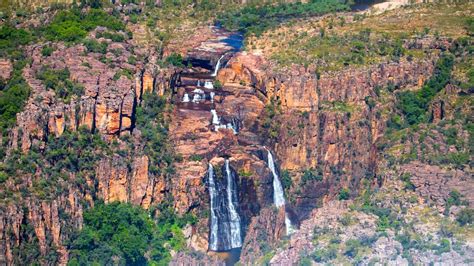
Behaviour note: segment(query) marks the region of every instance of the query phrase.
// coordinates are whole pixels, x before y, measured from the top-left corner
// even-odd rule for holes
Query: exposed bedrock
[[[304,218],[314,207],[328,196],[333,197],[338,194],[341,188],[348,186],[355,194],[362,178],[368,178],[374,180],[377,175],[377,141],[383,134],[385,126],[385,118],[380,112],[379,105],[369,106],[367,99],[372,98],[379,102],[375,87],[383,87],[391,83],[400,87],[419,87],[432,73],[435,60],[403,61],[396,63],[385,63],[360,69],[350,69],[332,73],[317,74],[315,67],[303,67],[293,66],[283,71],[277,70],[270,63],[258,56],[244,53],[237,54],[228,64],[228,68],[221,70],[217,78],[225,85],[247,84],[256,88],[255,95],[266,104],[272,104],[271,99],[280,104],[281,112],[275,119],[279,127],[276,139],[265,139],[264,143],[273,146],[280,163],[280,167],[294,173],[293,182],[301,182],[298,173],[311,168],[324,176],[322,181],[311,181],[298,185],[299,189],[291,188],[295,195],[289,200],[300,218]]]

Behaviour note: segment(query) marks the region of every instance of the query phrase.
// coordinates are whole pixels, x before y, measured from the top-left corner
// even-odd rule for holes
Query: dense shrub
[[[344,188],[340,190],[339,195],[339,200],[345,200],[349,199],[350,195],[350,193],[349,189],[345,188]]]
[[[111,30],[125,30],[125,26],[120,19],[101,10],[97,9],[92,9],[88,12],[84,14],[79,10],[73,9],[66,11],[61,11],[56,15],[51,23],[43,29],[44,36],[49,40],[71,42],[77,42],[81,40],[86,36],[87,32],[94,29],[99,26],[106,27]]]
[[[95,40],[91,39],[85,39],[83,43],[86,47],[88,51],[89,52],[105,54],[107,53],[107,49],[108,45],[106,42],[99,42]]]
[[[344,255],[345,255],[351,258],[355,258],[358,254],[361,247],[361,244],[359,240],[355,239],[350,239],[345,242],[345,246]]]
[[[159,175],[168,173],[169,174],[173,173],[174,171],[172,164],[174,160],[174,155],[171,151],[170,143],[168,141],[168,126],[165,119],[166,102],[165,98],[154,93],[148,93],[143,95],[142,105],[137,107],[136,118],[136,122],[137,126],[141,131],[143,135],[144,150],[150,159],[150,166],[149,170],[152,174]]]
[[[277,26],[279,23],[292,18],[299,18],[320,15],[337,11],[348,10],[349,6],[348,2],[336,0],[311,0],[306,3],[297,2],[295,3],[282,3],[274,4],[268,3],[261,5],[246,5],[243,9],[232,10],[224,13],[219,16],[218,21],[225,27],[232,30],[238,30],[248,34],[254,34],[259,35],[263,33],[266,29]]]
[[[44,46],[41,51],[42,56],[45,56],[46,57],[51,55],[54,50],[52,47],[48,46]]]
[[[261,118],[262,122],[261,135],[266,139],[270,141],[276,140],[279,134],[279,130],[281,129],[281,125],[278,121],[278,117],[281,112],[280,102],[271,97],[270,103],[265,106],[263,114]]]
[[[291,173],[287,170],[282,170],[280,176],[281,174],[281,182],[285,191],[290,189],[292,184],[292,180],[290,174]]]
[[[6,25],[2,25],[0,28],[0,56],[6,57],[6,56],[18,51],[19,46],[27,44],[34,40],[33,36],[29,31],[22,29],[17,29],[11,26]]]
[[[462,226],[473,224],[474,220],[474,209],[466,208],[464,209],[463,209],[458,213],[456,217],[456,221]]]
[[[444,88],[449,81],[454,62],[454,57],[450,54],[443,54],[438,61],[433,75],[427,83],[419,91],[406,91],[398,93],[398,106],[404,115],[407,123],[410,125],[414,125],[427,120],[426,114],[429,104],[436,94]]]
[[[6,129],[14,125],[16,121],[16,114],[20,112],[23,108],[27,99],[28,99],[30,93],[30,89],[25,81],[22,76],[22,70],[26,63],[27,62],[22,60],[15,62],[13,71],[12,78],[8,81],[0,92],[0,133],[4,134]]]
[[[82,95],[84,88],[81,86],[73,82],[69,79],[70,73],[67,68],[60,70],[55,70],[51,69],[46,66],[43,66],[37,75],[38,79],[42,80],[47,89],[51,89],[55,91],[57,97],[66,101],[67,101],[74,95],[78,96]]]
[[[163,208],[155,223],[146,211],[130,204],[116,202],[109,204],[99,204],[84,213],[84,226],[80,232],[71,242],[71,252],[70,265],[82,265],[99,264],[103,265],[114,264],[124,265],[167,264],[170,258],[169,247],[178,251],[184,247],[185,241],[180,228],[191,220],[180,218],[169,208]]]
[[[310,169],[306,169],[303,174],[302,179],[303,184],[304,184],[309,181],[322,181],[323,179],[323,174],[321,169],[317,168],[318,169],[311,168]]]
[[[184,67],[183,60],[182,56],[181,55],[176,53],[172,53],[165,59],[165,63],[168,65],[170,65],[180,67]]]

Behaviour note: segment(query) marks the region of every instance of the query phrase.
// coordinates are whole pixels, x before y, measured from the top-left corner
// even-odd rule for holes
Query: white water
[[[274,196],[273,194],[274,203],[276,207],[280,207],[285,205],[285,201],[284,196],[283,189],[277,173],[276,171],[273,157],[270,151],[268,151],[268,165],[273,175],[273,180]]]
[[[202,99],[200,94],[194,94],[192,102],[195,103],[197,103]]]
[[[209,188],[211,211],[211,223],[209,244],[209,248],[212,250],[217,250],[218,230],[218,219],[216,213],[217,206],[216,197],[218,196],[214,179],[214,172],[213,167],[209,162],[208,172],[209,184]]]
[[[217,76],[218,71],[220,67],[222,58],[225,56],[223,54],[219,59],[217,63],[213,74],[212,75],[213,77]]]
[[[228,206],[229,214],[230,222],[229,220],[230,226],[230,240],[231,248],[237,248],[242,246],[241,233],[240,221],[240,217],[233,202],[232,197],[233,193],[235,193],[235,189],[233,188],[232,175],[229,164],[228,158],[225,162],[226,173],[227,177],[227,192]]]
[[[276,170],[274,160],[272,155],[270,151],[268,151],[268,165],[273,175],[273,185],[274,193],[273,197],[275,206],[278,207],[284,207],[285,205],[285,201],[283,189],[277,173]],[[294,228],[286,212],[285,213],[285,220],[286,232],[288,236],[294,232]]]
[[[197,82],[197,87],[200,87],[201,86],[200,81],[199,79]]]
[[[217,125],[221,124],[220,123],[220,120],[217,114],[216,110],[212,109],[211,111],[212,117],[212,124]]]
[[[211,103],[214,103],[214,100],[215,92],[210,92]]]
[[[206,81],[204,85],[205,88],[208,89],[214,89],[214,86],[212,81]]]
[[[183,97],[182,102],[186,103],[191,101],[190,100],[190,99],[188,94],[186,92]]]
[[[200,89],[194,89],[193,92],[194,94],[192,102],[195,103],[197,103],[203,99],[203,97],[204,91]]]
[[[227,123],[227,124],[226,128],[229,129],[231,129],[233,131],[234,135],[237,135],[238,133],[234,126],[230,123]]]

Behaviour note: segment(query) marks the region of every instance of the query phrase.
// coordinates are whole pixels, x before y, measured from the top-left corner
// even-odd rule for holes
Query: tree
[[[90,7],[95,9],[102,8],[102,2],[99,0],[81,0],[81,7],[89,6]]]

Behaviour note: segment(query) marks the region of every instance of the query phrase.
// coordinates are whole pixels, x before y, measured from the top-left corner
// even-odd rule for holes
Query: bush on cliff
[[[125,26],[120,19],[101,10],[97,9],[92,9],[86,13],[81,13],[81,10],[75,9],[66,11],[61,11],[56,15],[51,23],[42,30],[44,35],[47,40],[56,41],[62,41],[75,43],[80,41],[86,36],[88,32],[99,26],[106,27],[111,30],[119,31],[120,30],[125,31]]]
[[[474,223],[474,209],[466,208],[464,209],[463,209],[457,214],[456,219],[456,220],[461,226],[470,225]]]
[[[19,61],[15,62],[12,77],[5,85],[0,92],[0,133],[3,134],[5,133],[7,129],[14,125],[16,121],[16,114],[20,112],[23,108],[30,94],[30,89],[25,81],[22,76],[22,70],[26,63],[23,59]]]
[[[4,26],[0,26],[0,56],[4,57],[5,56],[13,54],[11,53],[17,52],[19,46],[28,44],[34,39],[32,35],[29,31],[22,29],[17,29],[11,26],[7,25],[2,25]]]
[[[349,8],[349,1],[329,0],[312,0],[307,3],[296,2],[294,3],[284,3],[274,4],[268,3],[261,5],[250,4],[241,9],[228,11],[219,16],[218,21],[225,27],[232,30],[238,30],[248,34],[261,35],[266,29],[274,27],[288,19],[295,18],[310,17],[332,12],[348,10]]]
[[[398,93],[398,106],[404,115],[407,123],[410,125],[414,125],[423,122],[427,120],[426,114],[428,109],[429,104],[439,91],[440,91],[447,85],[450,80],[450,76],[454,63],[454,57],[450,54],[442,54],[436,65],[433,75],[419,91],[405,91]]]
[[[46,66],[43,66],[37,75],[38,79],[42,80],[47,89],[51,89],[55,91],[57,97],[66,101],[67,103],[71,98],[73,96],[79,96],[83,94],[84,88],[80,85],[74,82],[69,79],[70,73],[67,68],[63,69],[57,70],[52,69]]]
[[[170,174],[174,172],[172,164],[175,159],[175,155],[172,151],[168,138],[168,127],[165,115],[166,107],[167,107],[165,98],[155,93],[144,93],[141,105],[137,107],[136,118],[137,127],[142,133],[145,153],[150,159],[150,163],[149,172],[155,175]]]
[[[148,212],[141,208],[130,204],[114,202],[110,204],[99,204],[84,213],[84,228],[71,240],[70,249],[70,260],[69,265],[89,265],[93,264],[108,265],[112,264],[123,265],[136,265],[155,264],[164,265],[168,263],[170,259],[169,247],[176,250],[184,248],[184,237],[180,229],[190,220],[177,217],[169,208],[162,208],[157,223],[152,219]]]

